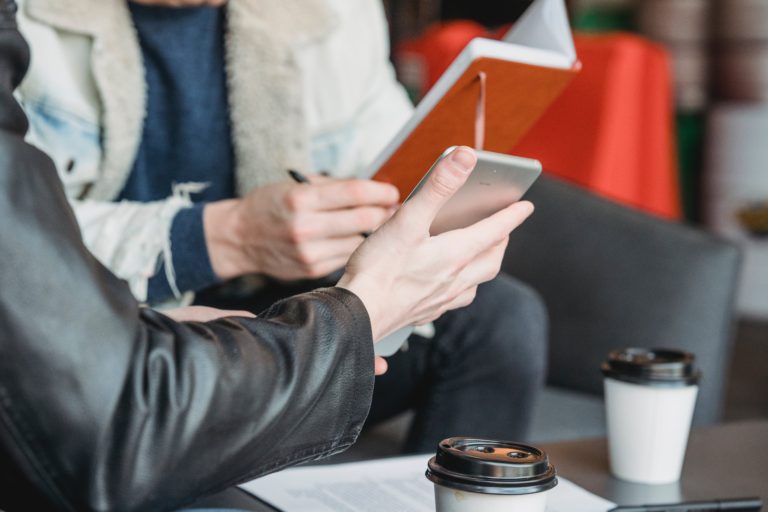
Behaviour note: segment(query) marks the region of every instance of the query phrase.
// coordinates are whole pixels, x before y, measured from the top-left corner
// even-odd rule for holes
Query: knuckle
[[[295,244],[303,244],[319,238],[323,236],[323,225],[316,220],[312,215],[307,215],[297,214],[292,217],[288,224],[287,232],[289,240]]]
[[[471,304],[475,300],[477,293],[477,287],[472,288],[469,292],[465,294],[464,300],[462,302],[462,306],[467,306]]]
[[[484,256],[486,252],[489,247],[488,241],[481,238],[473,238],[467,241],[468,253],[468,260],[470,261],[475,260]]]
[[[490,270],[483,275],[482,283],[483,282],[487,282],[491,281],[496,278],[499,273],[500,269],[500,266],[494,266],[493,268],[489,269]]]
[[[472,235],[464,237],[460,250],[457,250],[456,255],[456,260],[460,263],[462,267],[467,265],[481,258],[486,248],[485,244],[475,236],[471,236]]]
[[[297,248],[296,255],[296,259],[305,271],[311,271],[313,267],[315,261],[314,254],[305,247],[301,246]]]
[[[477,252],[473,249],[470,250],[462,251],[457,257],[453,263],[452,267],[452,271],[456,274],[460,274],[464,269],[476,260],[477,256]]]
[[[444,196],[453,194],[463,183],[467,177],[467,173],[450,160],[442,164],[431,176],[431,182],[436,193]]]
[[[306,270],[306,275],[308,278],[315,279],[323,277],[328,273],[324,269],[318,266],[314,266],[310,265]]]
[[[344,251],[343,256],[348,260],[358,249],[364,242],[364,240],[359,240],[355,239],[355,240],[350,241],[348,245],[344,247]]]
[[[400,198],[400,193],[397,187],[391,184],[380,184],[381,186],[382,194],[389,200],[394,204],[398,202]]]
[[[304,210],[309,200],[308,193],[307,191],[300,188],[294,187],[284,196],[284,204],[287,210],[293,212]]]
[[[503,258],[509,243],[509,236],[505,235],[493,246],[495,255],[499,258]]]
[[[286,231],[286,235],[289,241],[295,244],[298,244],[306,240],[307,236],[307,229],[299,223],[295,222],[291,222],[287,227]]]
[[[467,258],[463,255],[459,256],[461,257],[455,258],[451,262],[447,264],[445,268],[450,279],[457,279],[461,277],[462,270],[466,267],[467,263],[465,260]]]
[[[449,172],[438,172],[433,174],[430,180],[431,185],[430,189],[432,194],[439,198],[443,198],[451,196],[458,187],[459,181],[453,173]]]

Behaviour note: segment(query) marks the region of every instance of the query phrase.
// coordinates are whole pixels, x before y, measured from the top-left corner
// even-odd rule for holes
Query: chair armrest
[[[660,220],[608,201],[559,180],[544,176],[530,192],[529,197],[536,205],[535,215],[512,235],[503,270],[530,284],[542,294],[549,310],[551,329],[549,383],[556,386],[597,394],[602,393],[602,376],[598,367],[610,350],[628,346],[681,348],[695,353],[703,374],[695,421],[699,423],[716,422],[720,417],[731,349],[734,299],[740,261],[740,251],[731,244],[689,227]]]

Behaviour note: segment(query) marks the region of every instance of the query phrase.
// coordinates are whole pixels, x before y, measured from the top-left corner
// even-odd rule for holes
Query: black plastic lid
[[[631,383],[655,386],[680,387],[697,384],[700,379],[701,373],[695,367],[695,356],[689,352],[667,349],[628,348],[611,352],[607,361],[602,364],[601,369],[605,376],[614,379]]]
[[[437,454],[429,461],[426,477],[436,484],[453,489],[485,494],[517,495],[539,493],[557,486],[556,469],[550,464],[546,453],[532,446],[510,442],[456,437],[442,441],[438,446]]]

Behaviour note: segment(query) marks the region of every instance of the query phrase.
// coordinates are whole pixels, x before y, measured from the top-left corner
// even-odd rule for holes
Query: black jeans
[[[433,452],[439,440],[454,436],[468,436],[523,441],[527,439],[531,418],[545,380],[547,351],[547,321],[545,307],[536,292],[512,278],[503,275],[479,287],[476,299],[470,306],[448,313],[435,322],[436,333],[432,340],[415,335],[409,339],[407,349],[389,358],[389,372],[377,378],[368,424],[378,423],[407,410],[415,410],[415,416],[403,451],[407,453]],[[222,299],[220,294],[203,293],[199,295],[197,303],[217,307],[260,311],[281,298],[319,286],[315,283],[271,284],[256,296],[245,299]]]

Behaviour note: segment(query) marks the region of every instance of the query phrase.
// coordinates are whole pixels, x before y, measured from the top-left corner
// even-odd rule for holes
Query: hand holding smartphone
[[[449,231],[466,227],[494,214],[520,200],[541,174],[542,170],[541,162],[535,160],[485,151],[476,150],[477,164],[464,185],[442,208],[435,219],[430,230],[433,236]],[[413,332],[413,327],[405,327],[387,336],[375,345],[376,356],[388,357],[396,353]],[[437,165],[456,148],[452,146],[441,155],[406,199],[406,203],[426,182]]]

